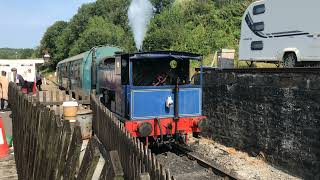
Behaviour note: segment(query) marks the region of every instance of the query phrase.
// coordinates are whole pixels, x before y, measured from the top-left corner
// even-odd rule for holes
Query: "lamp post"
[[[43,56],[44,62],[44,64],[50,63],[49,62],[51,56],[48,54],[46,54]]]

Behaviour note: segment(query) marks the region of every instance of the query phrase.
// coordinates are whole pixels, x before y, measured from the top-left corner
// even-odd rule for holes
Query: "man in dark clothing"
[[[40,91],[42,91],[41,84],[42,86],[42,78],[39,72],[37,72],[36,77],[36,81],[37,89]]]
[[[24,87],[25,85],[25,81],[21,75],[19,74],[17,74],[17,69],[16,68],[12,68],[11,71],[13,74],[13,79],[18,86]]]

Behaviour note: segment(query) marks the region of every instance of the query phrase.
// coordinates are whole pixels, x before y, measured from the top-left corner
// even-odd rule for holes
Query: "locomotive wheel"
[[[297,62],[297,58],[295,54],[296,53],[286,53],[283,58],[282,64],[284,68],[291,68],[296,67]]]
[[[194,138],[200,138],[200,133],[198,132],[194,132],[193,135]]]
[[[179,137],[179,142],[182,144],[186,144],[187,142],[188,135],[186,134],[180,134]]]

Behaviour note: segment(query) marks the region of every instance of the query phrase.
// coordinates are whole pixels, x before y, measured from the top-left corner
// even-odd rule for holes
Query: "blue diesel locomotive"
[[[121,53],[121,49],[113,47],[106,46],[94,48],[89,51],[62,61],[57,64],[57,71],[58,83],[63,88],[69,90],[81,91],[88,94],[94,89],[105,106],[120,117],[128,131],[135,137],[145,137],[146,143],[151,139],[156,141],[170,139],[174,136],[183,137],[183,141],[187,141],[188,134],[196,133],[200,132],[201,127],[205,125],[205,118],[202,114],[202,67],[199,72],[195,72],[199,80],[196,82],[191,74],[192,70],[190,66],[192,61],[201,65],[202,59],[200,55],[190,53],[169,51],[147,52],[141,52],[129,54]],[[199,85],[194,83],[199,81]]]

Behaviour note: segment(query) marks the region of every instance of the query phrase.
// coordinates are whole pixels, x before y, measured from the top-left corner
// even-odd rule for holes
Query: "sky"
[[[72,16],[76,14],[78,9],[82,4],[92,2],[96,0],[2,0],[2,3],[0,0],[0,48],[6,47],[13,48],[34,48],[40,44],[40,41],[47,28],[51,25],[56,21],[62,20],[66,21],[70,20]]]

